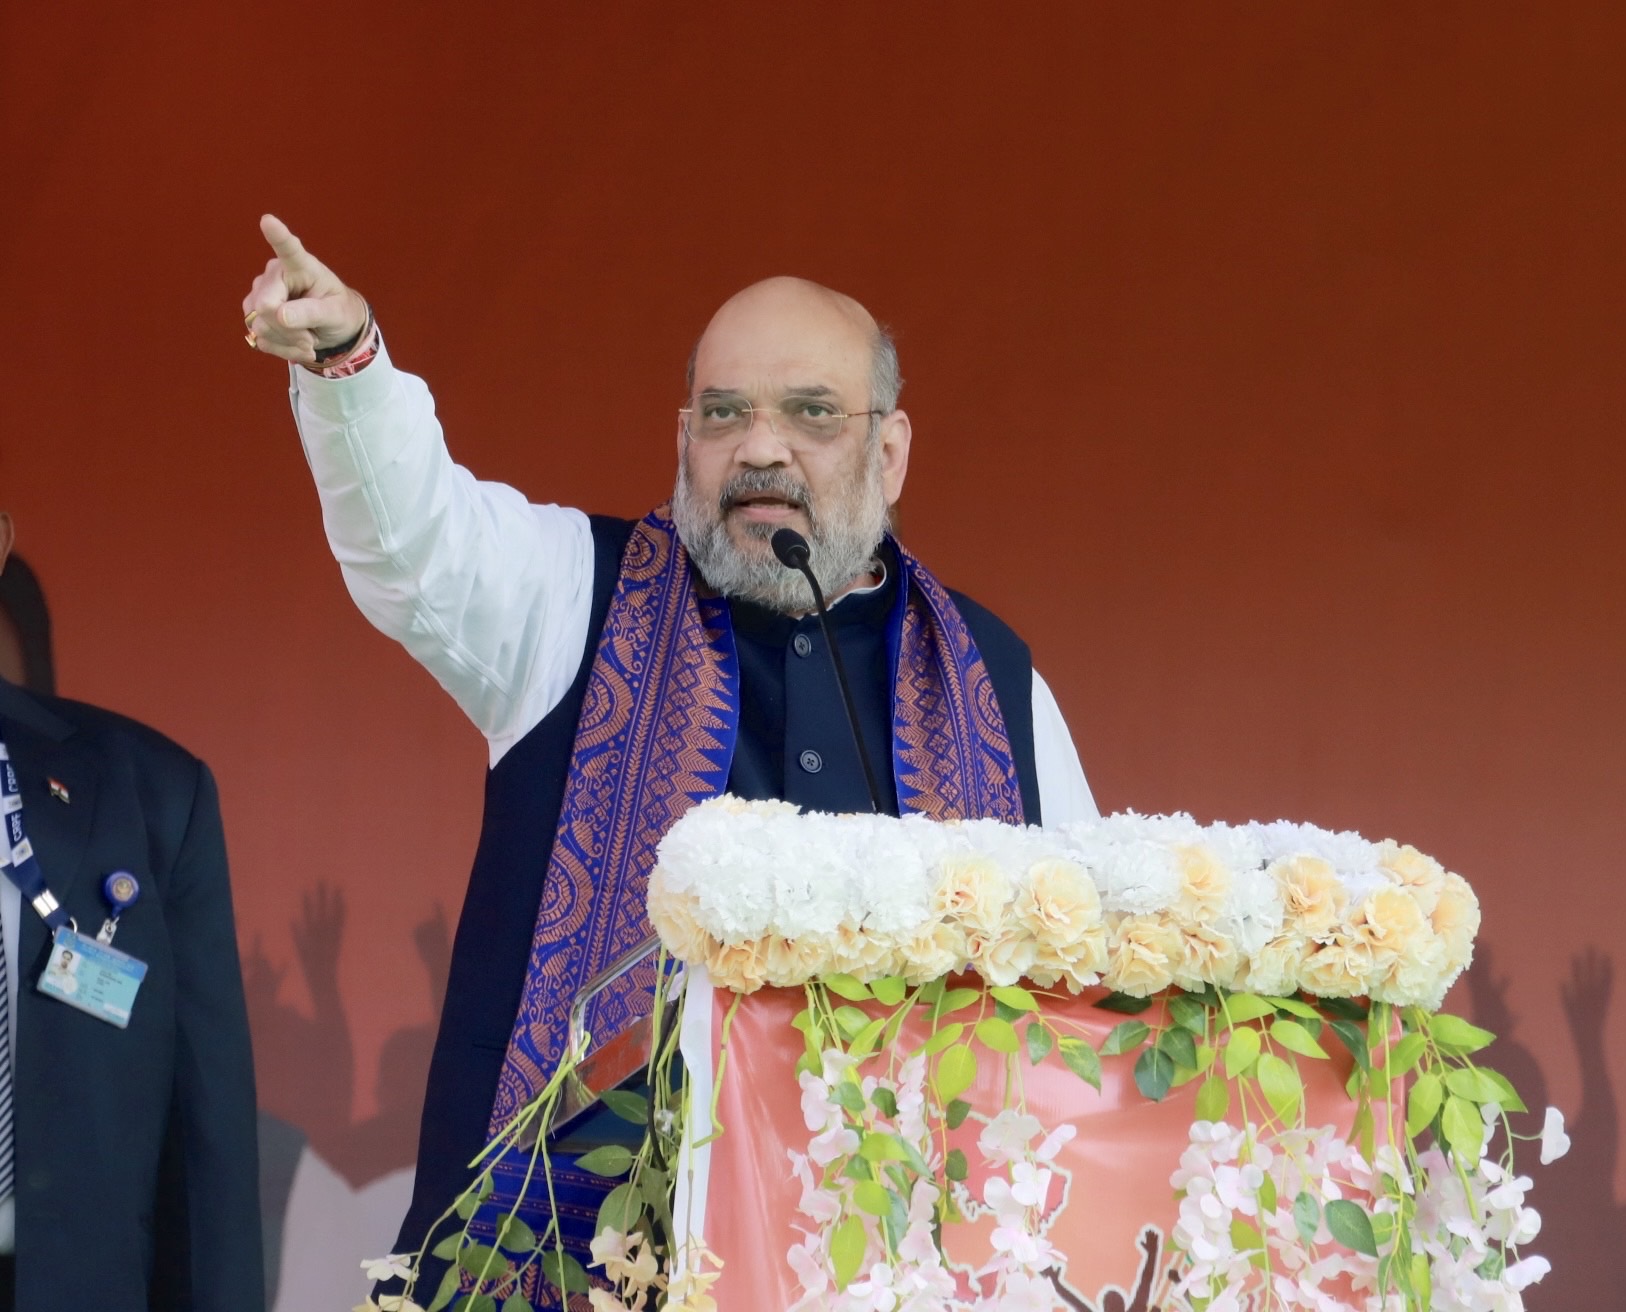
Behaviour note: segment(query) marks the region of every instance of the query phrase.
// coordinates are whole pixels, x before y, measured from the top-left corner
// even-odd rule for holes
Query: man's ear
[[[0,571],[3,571],[5,563],[14,545],[15,536],[13,522],[8,512],[0,512]]]
[[[881,452],[881,473],[886,503],[889,507],[895,505],[901,495],[907,471],[912,431],[909,418],[903,410],[897,410],[881,419],[877,439]]]

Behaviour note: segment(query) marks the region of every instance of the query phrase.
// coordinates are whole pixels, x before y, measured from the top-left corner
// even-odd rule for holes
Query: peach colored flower
[[[1112,990],[1136,996],[1148,996],[1169,986],[1173,981],[1175,965],[1183,958],[1183,947],[1179,931],[1160,915],[1130,915],[1120,917],[1109,928],[1108,960],[1102,981]]]
[[[1026,971],[1029,978],[1045,988],[1064,980],[1073,993],[1097,983],[1106,963],[1106,930],[1097,889],[1085,868],[1072,860],[1054,859],[1034,863],[1012,907],[1018,923],[1033,939],[1035,950]]]
[[[1184,988],[1200,991],[1208,982],[1226,988],[1234,988],[1245,965],[1233,938],[1199,925],[1180,934],[1181,954],[1174,967],[1174,982]]]
[[[1334,868],[1325,860],[1311,856],[1296,856],[1274,863],[1269,870],[1280,891],[1286,915],[1287,929],[1310,939],[1325,939],[1343,920],[1348,910],[1348,897]]]
[[[679,960],[692,964],[704,963],[716,950],[719,944],[701,925],[695,913],[697,904],[690,894],[673,889],[662,876],[658,866],[651,877],[647,906],[649,919],[670,953]]]
[[[716,985],[743,994],[755,992],[767,983],[766,944],[763,939],[750,939],[737,944],[718,944],[705,960],[706,969]]]
[[[780,935],[768,935],[764,941],[764,974],[767,984],[776,987],[795,987],[828,973],[833,973],[828,965],[829,948],[827,943],[816,937],[810,936],[792,940]]]
[[[1371,948],[1375,972],[1387,973],[1396,959],[1411,952],[1424,936],[1432,937],[1432,929],[1416,899],[1408,889],[1398,886],[1378,887],[1365,898],[1354,914],[1352,927]]]
[[[1301,970],[1300,985],[1307,991],[1320,997],[1345,997],[1365,994],[1370,987],[1373,974],[1372,951],[1364,936],[1357,932],[1339,929],[1307,955]]]
[[[960,922],[969,933],[994,935],[1001,929],[1007,903],[1011,900],[1012,891],[1009,879],[997,863],[988,857],[973,853],[953,853],[941,862],[939,882],[933,897],[932,913]]]
[[[1082,938],[1102,925],[1100,897],[1084,866],[1064,858],[1036,862],[1028,871],[1024,884],[1016,896],[1014,907],[1016,919],[1041,947],[1060,947]]]
[[[902,974],[909,984],[922,984],[963,968],[969,958],[970,950],[963,927],[945,920],[938,919],[927,923],[910,936],[903,938],[899,944],[899,954],[903,961]]]
[[[1446,875],[1444,868],[1435,860],[1409,845],[1401,845],[1392,840],[1384,840],[1378,847],[1379,865],[1393,882],[1411,891],[1416,898],[1425,916],[1432,914]]]
[[[1400,1005],[1421,1005],[1433,1010],[1442,1002],[1449,971],[1447,951],[1444,941],[1426,926],[1404,953],[1393,960],[1381,980],[1373,985],[1370,995],[1377,1000]]]
[[[1202,925],[1211,921],[1223,905],[1231,886],[1231,873],[1205,848],[1189,844],[1178,849],[1177,854],[1182,882],[1172,908],[1173,915],[1186,925]]]
[[[866,981],[901,973],[904,965],[897,940],[890,935],[872,934],[843,924],[832,934],[823,937],[827,963],[824,973],[847,973]]]
[[[1305,961],[1313,944],[1300,933],[1284,933],[1269,941],[1247,962],[1241,983],[1249,991],[1266,996],[1288,996],[1298,990]]]
[[[993,936],[972,932],[967,938],[971,966],[993,986],[1015,985],[1028,971],[1036,958],[1037,946],[1032,937],[1021,927],[1013,924]]]
[[[1108,935],[1105,922],[1098,920],[1095,925],[1065,942],[1037,941],[1037,953],[1027,973],[1034,982],[1047,987],[1063,981],[1073,994],[1099,983],[1108,961]]]
[[[1106,966],[1106,936],[1103,928],[1088,940],[1060,949],[1040,947],[1027,973],[1028,978],[1040,987],[1049,988],[1061,982],[1075,995],[1101,982],[1101,972]]]
[[[1431,916],[1432,927],[1444,942],[1449,972],[1460,971],[1472,960],[1474,941],[1480,926],[1480,909],[1478,900],[1469,884],[1457,874],[1447,872],[1442,881],[1438,899]]]

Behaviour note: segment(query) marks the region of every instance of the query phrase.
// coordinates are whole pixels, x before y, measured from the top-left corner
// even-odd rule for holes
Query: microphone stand
[[[817,617],[829,650],[853,741],[869,794],[873,813],[879,815],[886,814],[870,759],[865,749],[856,709],[839,647],[829,622],[826,604],[819,584],[810,566],[810,549],[804,537],[793,529],[781,528],[772,535],[771,546],[781,563],[802,573],[811,587]]]

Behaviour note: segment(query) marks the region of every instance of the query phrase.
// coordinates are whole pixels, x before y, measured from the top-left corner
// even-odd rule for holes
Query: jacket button
[[[803,770],[811,774],[819,772],[822,768],[822,759],[816,751],[809,749],[800,753],[799,762]]]
[[[806,657],[811,653],[813,645],[810,636],[799,632],[794,638],[792,645],[797,656]]]

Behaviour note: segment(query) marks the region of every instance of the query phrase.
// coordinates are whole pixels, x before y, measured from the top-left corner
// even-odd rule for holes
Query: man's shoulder
[[[638,521],[633,519],[616,516],[587,513],[590,529],[594,542],[618,550],[623,549]]]
[[[594,553],[594,585],[593,628],[595,632],[602,622],[615,581],[619,576],[622,560],[629,540],[639,521],[613,516],[589,514],[588,518]]]
[[[156,728],[123,713],[84,701],[32,692],[0,681],[0,715],[22,720],[36,730],[60,741],[71,737],[84,746],[138,757],[143,767],[189,774],[197,772],[202,763],[196,755]]]
[[[1013,627],[988,608],[966,594],[950,587],[948,593],[970,628],[980,649],[990,642],[996,642],[1014,654],[1019,654],[1023,661],[1031,664],[1031,654],[1027,643]]]

